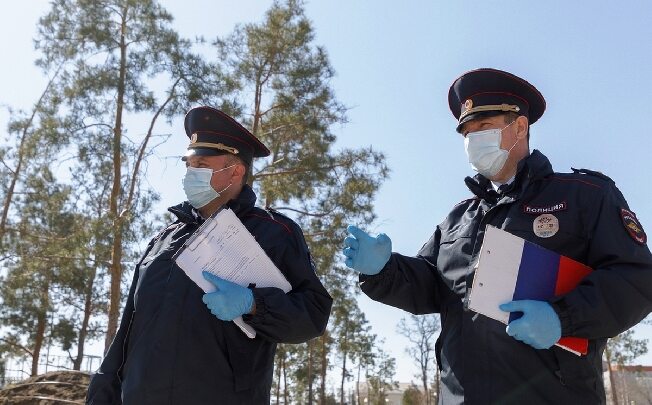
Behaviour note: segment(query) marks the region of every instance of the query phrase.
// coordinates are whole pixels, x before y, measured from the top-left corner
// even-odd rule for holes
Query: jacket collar
[[[244,185],[239,195],[234,199],[227,202],[226,207],[230,208],[238,216],[254,207],[256,200],[256,195],[249,185]],[[204,220],[199,213],[187,200],[182,203],[168,208],[168,211],[175,215],[181,222],[188,223],[200,223]]]
[[[514,181],[508,185],[502,186],[497,193],[487,178],[479,174],[472,177],[466,177],[465,182],[470,191],[478,197],[482,199],[496,199],[501,195],[506,195],[519,196],[529,183],[548,176],[553,173],[552,167],[547,157],[539,151],[535,149],[529,156],[518,162],[517,169],[517,173]]]

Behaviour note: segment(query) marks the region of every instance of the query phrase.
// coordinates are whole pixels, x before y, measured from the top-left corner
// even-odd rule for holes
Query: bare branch
[[[7,163],[6,163],[4,159],[0,159],[0,163],[2,163],[2,165],[6,167],[7,170],[13,174],[15,174],[14,168],[13,170]]]
[[[55,72],[48,82],[44,90],[40,96],[32,111],[31,115],[23,129],[20,144],[18,150],[18,161],[6,193],[2,214],[0,220],[0,234],[3,234],[6,225],[8,214],[13,197],[15,187],[22,168],[24,156],[24,150],[28,134],[28,130],[32,125],[37,113],[40,109],[43,101],[53,85],[56,77],[58,76],[65,62],[60,63]]]
[[[0,338],[0,341],[2,341],[9,345],[27,353],[28,355],[33,356],[33,352],[31,351],[27,348],[21,345],[4,338]]]
[[[303,215],[314,217],[324,217],[330,215],[334,211],[318,213],[313,213],[297,209],[290,207],[273,207],[274,210],[278,210],[279,211],[284,210],[291,211],[299,213]]]
[[[128,212],[131,207],[133,201],[133,197],[135,193],[135,188],[137,183],[137,179],[140,168],[147,146],[148,142],[152,136],[154,126],[159,116],[164,110],[168,104],[172,101],[175,96],[175,89],[182,79],[180,76],[174,83],[171,88],[168,97],[162,105],[161,105],[152,118],[148,131],[139,149],[137,158],[134,167],[129,188],[129,192],[123,212]]]
[[[341,164],[337,164],[315,168],[308,168],[310,167],[302,168],[298,168],[281,171],[272,172],[268,173],[259,172],[254,174],[254,178],[264,177],[277,176],[297,174],[309,172],[320,171],[332,170],[336,168],[346,166],[346,164],[342,163]]]

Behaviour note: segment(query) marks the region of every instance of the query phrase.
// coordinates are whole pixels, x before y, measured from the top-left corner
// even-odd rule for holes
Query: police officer
[[[436,354],[443,384],[439,402],[446,404],[508,403],[513,404],[593,404],[606,403],[602,375],[602,355],[608,338],[615,336],[636,324],[652,310],[652,256],[646,244],[647,238],[640,223],[611,179],[597,172],[573,169],[573,173],[556,173],[542,152],[529,150],[529,127],[541,117],[545,109],[545,99],[534,86],[513,74],[495,69],[478,69],[463,74],[450,87],[448,100],[471,165],[478,175],[464,179],[473,196],[456,205],[414,258],[391,252],[391,240],[384,234],[373,237],[353,226],[348,227],[350,234],[345,240],[346,265],[359,272],[363,292],[373,299],[415,314],[441,313],[442,330],[436,344]],[[493,225],[532,242],[583,263],[594,269],[573,291],[546,301],[527,300],[513,301],[499,306],[503,311],[522,313],[522,317],[507,325],[465,309],[465,300],[471,287],[479,252],[487,225]],[[563,336],[589,338],[588,354],[579,356],[553,345]]]
[[[168,209],[177,219],[152,240],[136,269],[119,329],[98,372],[94,376],[88,389],[87,404],[269,404],[276,344],[304,342],[324,332],[333,301],[316,276],[301,229],[290,218],[254,206],[256,195],[246,183],[246,174],[254,157],[269,156],[269,150],[243,126],[221,111],[208,107],[190,109],[185,118],[185,131],[191,142],[184,158],[187,168],[183,185],[188,201]],[[286,294],[278,288],[245,288],[206,273],[205,277],[217,287],[215,292],[206,294],[174,263],[173,256],[203,221],[222,207],[228,207],[233,211],[292,285],[292,290]],[[256,330],[256,337],[250,340],[231,320],[239,316]]]

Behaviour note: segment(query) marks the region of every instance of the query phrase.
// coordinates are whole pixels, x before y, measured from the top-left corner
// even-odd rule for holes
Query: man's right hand
[[[375,237],[370,236],[369,234],[355,226],[349,225],[346,230],[351,234],[345,238],[344,243],[345,247],[343,253],[346,258],[345,262],[346,266],[366,275],[373,275],[378,274],[389,260],[391,255],[391,239],[386,235],[381,233]]]

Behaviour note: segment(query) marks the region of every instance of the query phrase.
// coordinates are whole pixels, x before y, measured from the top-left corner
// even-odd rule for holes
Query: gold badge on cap
[[[471,99],[468,99],[464,102],[463,107],[463,111],[461,112],[465,112],[473,107],[473,102]]]
[[[196,143],[198,139],[198,135],[197,133],[193,133],[190,138],[190,143],[192,144]]]

